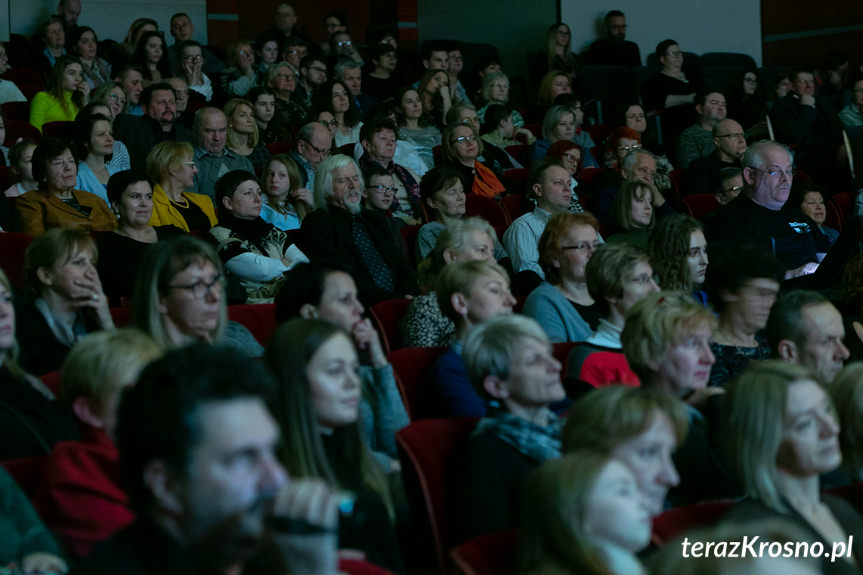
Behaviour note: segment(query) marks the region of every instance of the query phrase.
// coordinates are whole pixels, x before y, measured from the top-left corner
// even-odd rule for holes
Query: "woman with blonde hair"
[[[153,210],[149,225],[154,226],[172,225],[188,232],[206,232],[216,224],[217,220],[212,200],[208,196],[187,191],[194,183],[194,177],[198,170],[194,160],[194,148],[187,142],[166,141],[156,145],[149,153],[146,162],[147,174],[153,184]]]
[[[650,544],[651,528],[650,518],[632,471],[610,455],[583,449],[544,464],[528,477],[523,494],[517,573],[521,575],[555,574],[582,575],[645,575],[646,571],[636,555]]]
[[[57,121],[73,121],[79,110],[89,102],[90,86],[83,76],[83,69],[78,57],[69,55],[65,55],[58,58],[51,71],[46,91],[39,92],[34,96],[30,106],[30,116],[29,123],[41,131],[45,123]]]
[[[257,123],[255,119],[253,103],[241,98],[233,98],[227,102],[223,108],[227,121],[226,148],[241,156],[247,157],[256,169],[262,168],[269,158],[270,153],[265,146],[260,143]]]
[[[836,411],[827,393],[808,370],[800,365],[779,361],[769,361],[750,366],[739,378],[728,386],[724,407],[728,436],[729,459],[737,478],[744,487],[747,499],[733,507],[725,517],[729,520],[748,521],[758,517],[784,518],[802,529],[815,541],[834,549],[837,542],[846,543],[852,535],[863,533],[863,516],[847,502],[820,490],[820,476],[838,468],[842,462]],[[863,564],[863,549],[849,546],[849,553],[832,562],[822,556],[821,563],[825,575],[860,573],[859,566]]]
[[[547,41],[544,64],[546,65],[544,71],[558,70],[564,72],[572,79],[576,78],[580,64],[577,55],[572,51],[571,30],[567,24],[562,22],[558,22],[551,25],[548,30],[547,37]]]

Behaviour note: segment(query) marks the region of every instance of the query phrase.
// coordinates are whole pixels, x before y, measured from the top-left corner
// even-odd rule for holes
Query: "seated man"
[[[301,187],[309,189],[314,189],[315,172],[318,165],[324,160],[330,156],[333,139],[333,134],[322,124],[318,122],[310,122],[298,130],[296,148],[288,153],[300,169]]]
[[[656,173],[656,158],[650,151],[636,146],[624,156],[619,165],[621,182],[638,181],[650,184],[652,192],[652,203],[657,216],[676,212],[656,187],[654,182]],[[597,205],[596,213],[601,222],[605,223],[610,220],[618,186],[613,185],[600,185],[598,181],[595,190]],[[612,184],[613,179],[609,179],[607,184]]]
[[[195,148],[194,155],[197,172],[194,176],[194,185],[187,191],[206,195],[213,199],[215,198],[215,183],[222,175],[234,170],[245,170],[254,176],[254,169],[249,159],[226,148],[227,132],[227,120],[223,112],[217,108],[211,107],[206,107],[198,110],[195,114],[193,127]]]
[[[118,413],[117,439],[121,470],[137,519],[133,524],[113,536],[80,564],[75,573],[100,574],[119,573],[168,574],[245,572],[252,564],[268,574],[285,572],[333,575],[337,572],[336,533],[340,496],[321,481],[289,479],[275,452],[280,432],[265,403],[274,385],[270,375],[257,363],[249,362],[227,349],[202,344],[170,352],[144,369],[138,383],[124,394]]]
[[[715,150],[710,154],[693,160],[685,171],[683,177],[683,195],[705,194],[714,193],[721,181],[720,172],[726,168],[739,168],[741,159],[746,150],[747,146],[744,132],[739,123],[731,119],[725,119],[714,124],[712,132]]]
[[[815,223],[798,209],[786,205],[790,192],[794,172],[791,154],[785,146],[773,141],[761,141],[748,148],[742,160],[744,185],[743,192],[727,205],[722,207],[707,223],[705,231],[709,242],[737,242],[752,239],[762,239],[774,243],[775,255],[788,269],[786,279],[812,273],[817,269],[819,259],[817,253],[825,253],[829,248],[829,239],[818,231]]]
[[[114,71],[114,81],[122,84],[127,96],[128,114],[134,116],[141,116],[143,112],[140,102],[140,97],[143,90],[143,76],[140,69],[132,65],[125,65]]]
[[[349,272],[356,282],[360,299],[366,307],[379,301],[398,298],[417,292],[416,273],[411,267],[401,249],[400,241],[395,236],[382,213],[363,209],[361,205],[364,182],[356,162],[348,156],[335,155],[322,162],[317,168],[314,188],[315,210],[304,218],[298,243],[300,248],[312,261],[324,264],[335,264]]]
[[[606,38],[600,38],[592,43],[586,55],[586,61],[587,65],[623,66],[631,69],[642,66],[638,44],[626,40],[627,23],[624,13],[618,10],[612,10],[607,13],[604,19],[607,34]]]
[[[375,98],[363,93],[362,86],[362,71],[361,64],[352,58],[342,56],[337,61],[334,67],[333,74],[334,78],[339,80],[345,85],[360,111],[361,116],[364,120],[370,109],[376,102]]]
[[[704,90],[697,93],[695,97],[695,109],[697,116],[696,122],[684,130],[677,139],[675,150],[675,167],[679,169],[686,169],[693,160],[708,155],[713,152],[715,145],[713,128],[718,121],[725,119],[727,114],[725,97],[722,93],[713,91]]]

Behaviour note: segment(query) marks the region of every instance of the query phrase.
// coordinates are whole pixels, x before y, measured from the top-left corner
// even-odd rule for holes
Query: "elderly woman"
[[[525,302],[523,313],[535,319],[554,343],[584,341],[599,325],[599,309],[587,288],[585,268],[592,254],[602,243],[598,233],[598,221],[590,214],[561,213],[551,216],[539,240],[539,262],[545,274],[545,281],[532,291]]]
[[[433,290],[435,280],[445,266],[457,262],[478,260],[494,262],[494,230],[485,220],[476,217],[452,221],[441,232],[433,249],[426,260],[420,264],[420,285],[432,289],[427,293],[417,296],[411,301],[405,314],[398,324],[403,347],[428,347],[449,346],[455,341],[456,329],[454,322],[443,314],[438,304],[437,295]]]
[[[54,138],[44,138],[33,152],[32,161],[33,178],[39,182],[39,190],[22,195],[15,204],[19,222],[19,229],[24,233],[36,237],[53,228],[67,228],[83,230],[104,231],[116,228],[116,220],[104,200],[93,194],[75,189],[77,178],[77,164],[68,143]]]
[[[785,271],[785,267],[766,250],[748,246],[742,246],[732,251],[727,251],[711,266],[709,283],[712,305],[719,315],[719,323],[714,333],[711,349],[716,359],[709,382],[711,386],[723,386],[741,373],[750,362],[770,359],[771,351],[767,339],[763,333],[771,308],[778,294]]]
[[[152,226],[174,225],[186,232],[206,232],[216,224],[217,220],[213,204],[208,196],[187,191],[194,183],[194,177],[198,170],[194,160],[194,150],[190,143],[166,141],[158,144],[148,154],[146,168],[150,180],[155,183],[153,190],[153,212],[150,222]]]
[[[312,97],[312,113],[316,114],[321,111],[326,110],[333,114],[336,124],[334,136],[334,147],[339,147],[360,141],[360,132],[362,125],[359,108],[346,85],[339,80],[332,80],[318,87]]]
[[[261,188],[254,176],[243,170],[234,170],[221,177],[215,184],[216,201],[220,208],[220,222],[209,231],[217,244],[217,251],[227,270],[238,278],[247,291],[249,303],[265,303],[272,302],[274,295],[282,285],[285,273],[296,264],[309,261],[295,244],[289,243],[287,234],[261,219],[262,197]]]
[[[146,176],[127,170],[114,174],[108,182],[107,190],[108,198],[117,217],[117,227],[113,232],[99,234],[96,238],[100,256],[97,267],[105,293],[114,302],[132,295],[134,278],[144,251],[151,245],[161,240],[181,234],[181,230],[173,226],[167,225],[155,227],[150,224],[153,208],[153,192]]]
[[[28,370],[38,375],[58,370],[72,347],[90,332],[114,328],[114,324],[96,268],[97,247],[86,231],[54,229],[42,234],[29,245],[25,253],[24,266],[31,299],[18,316],[22,364]]]
[[[78,157],[83,158],[79,161],[76,184],[75,188],[101,197],[109,205],[106,189],[110,176],[119,171],[118,166],[111,164],[108,159],[113,153],[114,147],[111,119],[107,116],[100,114],[80,114],[75,122],[75,142],[78,148]]]
[[[636,554],[648,547],[651,536],[651,515],[644,506],[634,473],[620,461],[608,455],[584,450],[544,464],[527,479],[523,496],[518,555],[519,573],[526,575],[538,573],[575,573],[587,575],[597,575],[606,573],[640,575],[647,573]]]
[[[843,458],[843,468],[851,483],[863,481],[863,363],[855,362],[847,365],[828,388],[840,425],[839,441]]]
[[[321,319],[337,326],[349,334],[354,346],[360,355],[359,375],[362,382],[360,409],[364,437],[372,454],[385,471],[398,469],[395,432],[408,424],[408,418],[396,385],[394,371],[384,353],[380,337],[370,320],[363,317],[364,309],[357,297],[356,284],[348,273],[316,264],[300,264],[286,274],[287,281],[277,297],[276,318],[281,323],[294,318]]]
[[[509,278],[502,266],[486,261],[467,261],[446,265],[437,277],[436,288],[438,306],[443,314],[456,326],[456,338],[449,350],[436,361],[429,371],[428,399],[429,415],[440,417],[459,416],[483,416],[486,412],[486,404],[470,384],[462,355],[464,338],[477,326],[496,316],[511,314],[516,301],[510,292]]]
[[[690,431],[685,441],[675,453],[675,462],[681,474],[681,485],[669,496],[675,505],[688,505],[702,500],[737,496],[737,489],[723,461],[720,434],[716,415],[719,411],[718,401],[722,390],[714,388],[705,391],[715,359],[710,348],[715,321],[711,311],[686,294],[665,291],[647,295],[629,309],[621,336],[622,349],[631,368],[641,381],[641,385],[686,401],[690,417]]]
[[[137,41],[131,62],[141,70],[144,82],[144,87],[163,81],[171,76],[168,54],[162,33],[155,31],[149,31],[142,34]]]
[[[542,122],[542,139],[537,140],[530,149],[529,155],[532,161],[545,157],[549,147],[557,141],[571,141],[575,133],[575,113],[570,107],[559,105],[553,105],[548,110]]]
[[[30,124],[41,131],[42,127],[45,123],[57,121],[70,121],[74,120],[80,108],[87,104],[90,92],[90,86],[83,77],[83,69],[78,57],[69,55],[58,58],[56,65],[52,68],[47,85],[47,90],[38,93],[34,96],[30,106]]]
[[[701,288],[705,281],[709,262],[706,241],[701,223],[688,215],[679,214],[662,219],[651,231],[648,240],[648,252],[654,265],[658,283],[663,290],[678,290],[693,297],[703,304],[707,304],[707,295]]]
[[[228,346],[251,358],[260,357],[264,350],[250,332],[240,324],[227,320],[226,299],[224,291],[225,280],[221,262],[211,247],[193,236],[185,234],[156,244],[146,251],[141,261],[134,288],[132,314],[133,324],[150,336],[163,351],[186,346],[198,342]]]
[[[255,118],[254,105],[247,100],[239,98],[233,98],[226,103],[223,109],[227,122],[226,148],[238,155],[248,158],[256,170],[260,170],[267,161],[271,154],[264,145],[259,142],[258,128]]]
[[[839,438],[839,427],[830,397],[809,371],[801,366],[785,362],[771,361],[750,366],[741,377],[729,385],[725,403],[727,417],[729,458],[737,478],[744,487],[747,499],[733,507],[725,517],[729,520],[746,521],[762,517],[783,518],[802,528],[812,539],[828,548],[849,542],[849,536],[863,532],[863,516],[847,502],[834,496],[821,493],[819,476],[837,469],[842,462]],[[863,550],[849,546],[848,553],[833,561],[822,557],[821,564],[825,575],[856,574],[863,563]]]
[[[560,436],[563,423],[548,407],[566,397],[560,378],[561,364],[553,356],[551,343],[537,322],[522,316],[510,315],[491,319],[468,334],[464,344],[464,358],[470,382],[479,395],[495,404],[479,422],[468,443],[464,466],[460,472],[463,479],[461,497],[463,535],[467,538],[515,528],[524,481],[528,473],[547,460],[560,457]]]
[[[305,108],[292,96],[296,88],[297,82],[295,73],[287,62],[277,62],[266,71],[266,86],[272,90],[275,97],[274,104],[275,108],[272,120],[272,130],[281,135],[280,139],[284,141],[288,139],[286,135],[291,133],[291,127],[302,123],[306,114]]]
[[[831,245],[839,238],[839,231],[825,225],[827,214],[826,202],[829,198],[826,189],[817,183],[797,180],[792,186],[786,205],[800,210],[814,222],[821,233],[829,238]]]
[[[213,97],[213,85],[211,80],[203,71],[204,62],[203,47],[197,42],[190,39],[179,44],[177,48],[177,70],[179,77],[186,81],[189,91],[195,93],[197,98],[202,99],[206,102],[210,102]]]
[[[75,346],[64,362],[61,375],[61,386],[64,399],[72,406],[82,431],[81,440],[61,442],[52,451],[45,464],[42,484],[34,503],[47,526],[58,535],[72,556],[78,558],[86,556],[96,545],[133,521],[134,516],[125,487],[120,482],[119,453],[115,445],[116,411],[124,389],[134,384],[143,368],[162,353],[150,338],[132,327],[93,334]]]
[[[461,174],[463,187],[471,193],[487,197],[496,198],[506,192],[506,187],[492,169],[481,163],[478,159],[482,152],[482,143],[473,127],[468,124],[458,123],[448,124],[444,130],[442,138],[442,155],[449,165],[458,169]]]
[[[626,243],[647,251],[649,236],[654,224],[654,210],[652,202],[653,192],[651,185],[640,181],[628,181],[623,184],[615,195],[613,213],[613,220],[617,227],[617,231],[608,238],[608,243]]]
[[[429,114],[424,111],[422,101],[417,90],[408,86],[397,91],[395,100],[397,104],[396,112],[399,125],[398,139],[411,143],[419,156],[429,168],[434,167],[435,163],[432,149],[442,144],[442,138],[440,130],[435,126]]]
[[[503,72],[494,72],[486,75],[483,79],[480,94],[483,105],[476,113],[482,123],[485,123],[485,115],[490,105],[502,105],[506,106],[509,102],[510,92],[510,86],[509,77]],[[524,120],[518,110],[512,109],[512,116],[513,123],[516,128],[524,128]]]
[[[98,39],[93,29],[87,26],[76,26],[71,30],[70,44],[72,52],[77,55],[82,66],[84,77],[93,91],[106,82],[111,82],[111,66],[103,59],[98,56]]]
[[[255,65],[255,54],[252,42],[244,39],[239,39],[228,45],[226,52],[226,68],[221,74],[220,80],[223,93],[228,97],[244,97],[249,90],[259,84],[258,74]]]
[[[65,46],[66,40],[63,20],[59,17],[55,15],[50,17],[39,25],[37,30],[33,38],[33,45],[42,48],[40,65],[44,66],[45,72],[54,67],[59,59],[66,54]]]

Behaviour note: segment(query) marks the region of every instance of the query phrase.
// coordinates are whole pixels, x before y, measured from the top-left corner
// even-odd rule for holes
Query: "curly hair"
[[[702,224],[690,216],[679,214],[660,220],[654,227],[650,234],[648,241],[648,251],[653,269],[657,276],[659,285],[664,290],[678,290],[689,295],[694,289],[694,282],[690,275],[687,258],[689,252],[692,232],[703,230]]]

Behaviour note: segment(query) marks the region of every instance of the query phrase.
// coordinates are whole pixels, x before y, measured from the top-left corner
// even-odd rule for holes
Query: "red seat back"
[[[43,124],[42,129],[43,135],[46,137],[57,138],[68,141],[72,141],[75,135],[74,133],[75,123],[71,121],[55,121]]]
[[[466,195],[465,216],[468,217],[477,216],[481,217],[490,223],[497,233],[500,239],[508,226],[508,221],[503,209],[500,205],[498,201],[484,196],[469,193]]]
[[[26,119],[25,121],[13,120],[7,114],[6,131],[6,145],[11,146],[20,139],[32,139],[38,143],[41,139],[42,135],[36,127],[32,126]]]
[[[561,372],[562,378],[567,372],[568,360],[571,350],[579,344],[579,342],[560,342],[553,344],[553,355],[561,364],[562,368]]]
[[[46,456],[35,456],[31,457],[21,458],[2,461],[2,466],[16,482],[28,498],[32,500],[39,490],[41,486],[42,479],[44,475],[43,471],[45,466]]]
[[[654,518],[653,525],[653,541],[657,546],[661,546],[677,537],[687,530],[700,527],[706,527],[716,524],[727,511],[733,502],[726,501],[687,506],[669,510]]]
[[[418,548],[409,555],[427,570],[431,566],[437,566],[437,571],[443,575],[448,575],[447,552],[451,546],[451,532],[448,522],[452,521],[455,499],[453,493],[458,472],[461,453],[476,425],[478,418],[449,418],[425,420],[413,423],[395,434],[402,463],[402,475],[407,497],[418,531],[412,539]]]
[[[700,220],[720,207],[720,205],[716,198],[715,194],[697,194],[684,197],[683,202],[687,209],[690,215],[696,219]]]
[[[425,375],[432,364],[449,348],[443,347],[433,347],[429,348],[405,348],[394,351],[387,356],[393,367],[404,405],[412,421],[424,417],[422,387],[425,380]]]
[[[827,217],[825,221],[825,226],[841,230],[844,224],[846,217],[853,216],[856,196],[856,192],[846,192],[833,195],[827,204]]]
[[[371,306],[370,310],[371,318],[375,323],[381,338],[385,353],[388,355],[393,351],[401,348],[400,335],[398,329],[398,323],[405,313],[411,300],[402,298],[392,300],[382,301]]]
[[[859,482],[854,484],[832,489],[828,492],[844,499],[857,509],[859,513],[863,514],[863,482]]]
[[[12,232],[0,233],[0,266],[6,274],[13,287],[17,289],[23,289],[25,286],[24,259],[24,252],[29,245],[33,238],[27,234]]]
[[[8,102],[0,104],[0,108],[2,108],[3,114],[8,122],[13,120],[18,122],[22,122],[29,125],[29,112],[30,104],[29,100],[24,102]],[[8,132],[9,128],[7,124],[7,136],[6,140],[14,142],[14,140],[10,140]],[[32,128],[37,131],[36,128]]]
[[[501,201],[501,206],[506,214],[510,223],[519,217],[533,210],[533,204],[524,195],[518,194],[513,194],[503,198]]]
[[[234,321],[241,324],[250,331],[261,345],[266,346],[273,333],[277,327],[277,321],[275,315],[275,304],[269,303],[267,304],[245,304],[228,306],[227,311],[229,320]]]
[[[116,328],[121,328],[131,324],[131,314],[132,312],[131,307],[125,306],[123,307],[113,307],[109,309]]]
[[[419,262],[416,261],[416,244],[418,235],[421,225],[417,224],[418,225],[410,225],[402,227],[399,231],[402,240],[408,253],[409,260],[414,268],[416,268]]]
[[[513,191],[525,194],[527,193],[527,182],[529,174],[529,168],[515,168],[504,171],[504,176],[512,183],[514,187]]]
[[[595,177],[602,172],[603,172],[604,168],[584,168],[581,173],[580,180],[585,186],[590,187]]]
[[[450,556],[461,574],[468,575],[514,575],[516,571],[516,558],[518,547],[518,532],[513,530],[483,535],[467,542],[451,550]]]
[[[43,374],[40,378],[43,384],[51,390],[55,395],[55,396],[59,396],[60,390],[61,372],[58,370]]]
[[[269,151],[271,155],[276,155],[286,153],[292,149],[292,145],[288,142],[282,142],[278,141],[266,145],[267,150]]]

